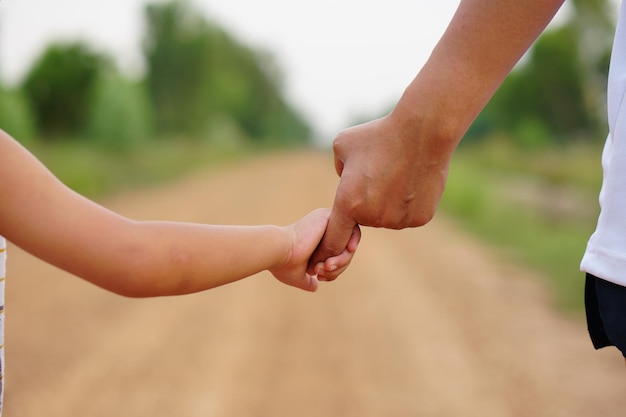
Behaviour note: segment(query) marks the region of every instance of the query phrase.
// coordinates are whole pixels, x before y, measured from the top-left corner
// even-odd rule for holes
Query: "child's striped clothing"
[[[4,343],[4,315],[5,293],[6,269],[6,240],[0,235],[0,416],[2,413],[2,409],[4,386]]]

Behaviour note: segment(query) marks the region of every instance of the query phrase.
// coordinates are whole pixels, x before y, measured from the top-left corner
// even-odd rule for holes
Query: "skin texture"
[[[422,226],[430,221],[434,215],[445,186],[451,157],[464,134],[507,75],[552,19],[564,0],[462,0],[451,22],[426,63],[408,87],[392,112],[385,117],[340,132],[333,143],[336,170],[340,180],[325,236],[309,263],[309,273],[319,272],[319,279],[333,280],[333,276],[324,276],[323,260],[342,251],[350,237],[356,224],[394,229]]]
[[[310,213],[294,224],[282,227],[272,225],[254,226],[221,226],[159,221],[134,221],[105,208],[76,193],[64,185],[31,154],[5,132],[0,131],[0,215],[0,233],[10,241],[43,260],[105,289],[125,296],[138,297],[173,295],[197,292],[229,283],[268,269],[280,282],[309,291],[316,291],[318,283],[316,277],[306,273],[307,262],[325,231],[330,213],[330,209],[319,209]],[[342,252],[326,260],[328,276],[337,277],[350,263],[360,237],[360,230],[356,227]]]

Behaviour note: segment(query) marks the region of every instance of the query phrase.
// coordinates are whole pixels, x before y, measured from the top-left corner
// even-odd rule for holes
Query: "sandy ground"
[[[429,225],[420,229],[397,231],[367,229],[350,270],[336,282],[323,284],[318,294],[309,294],[282,285],[265,273],[223,288],[190,296],[140,300],[126,299],[103,291],[32,258],[15,247],[9,246],[7,298],[7,368],[5,417],[162,417],[271,417],[547,416],[626,416],[626,367],[616,349],[592,350],[583,321],[554,313],[547,293],[534,274],[502,260],[494,252],[459,231],[441,214]],[[105,205],[137,219],[162,219],[217,223],[290,223],[315,207],[331,205],[337,181],[329,154],[307,152],[259,157],[239,165],[198,174],[163,187],[121,195],[102,201]]]

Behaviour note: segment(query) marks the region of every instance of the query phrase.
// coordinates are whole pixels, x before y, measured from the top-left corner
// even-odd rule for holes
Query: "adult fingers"
[[[317,264],[316,270],[319,281],[331,281],[335,279],[347,269],[351,262],[357,249],[361,234],[360,227],[356,225],[348,242],[346,247],[340,255],[328,258],[325,262]]]
[[[315,268],[318,263],[323,262],[330,257],[336,256],[342,253],[353,237],[354,230],[357,225],[355,221],[351,218],[335,208],[332,209],[326,231],[320,243],[309,260],[308,271],[311,274],[315,274]]]

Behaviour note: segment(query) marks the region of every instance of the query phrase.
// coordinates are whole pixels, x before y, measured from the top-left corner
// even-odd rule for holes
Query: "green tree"
[[[525,65],[510,76],[496,94],[486,110],[485,115],[492,126],[499,130],[508,130],[518,135],[526,130],[525,124],[542,124],[552,138],[564,138],[574,134],[582,135],[595,127],[587,108],[583,94],[584,76],[583,68],[578,56],[573,30],[567,26],[547,33],[538,40]],[[526,140],[521,136],[519,140]]]
[[[110,65],[110,61],[106,56],[91,51],[89,47],[81,42],[66,44],[57,43],[50,45],[36,62],[26,77],[22,85],[23,91],[34,113],[37,125],[43,135],[50,137],[80,134],[85,127],[94,83],[102,69]]]
[[[300,141],[309,137],[309,126],[287,103],[280,88],[280,73],[269,56],[255,51],[239,43],[217,25],[190,8],[188,2],[175,0],[168,3],[152,4],[146,7],[147,32],[144,48],[148,71],[147,84],[154,106],[159,130],[171,133],[183,132],[192,135],[203,135],[210,131],[216,120],[229,120],[248,136],[258,140],[269,138],[295,138]]]
[[[499,131],[512,136],[522,143],[535,145],[539,143],[568,140],[575,138],[595,139],[605,137],[606,83],[614,26],[614,14],[611,3],[605,0],[574,0],[571,4],[569,18],[564,24],[544,32],[530,51],[524,62],[510,74],[468,132],[469,139]]]
[[[206,76],[210,47],[206,34],[207,29],[204,21],[190,10],[186,3],[174,1],[169,3],[147,5],[146,9],[147,31],[144,44],[144,52],[147,64],[147,84],[155,110],[158,128],[166,133],[177,132],[195,133],[199,130],[199,118],[198,111],[201,105],[198,87]]]
[[[19,90],[11,90],[0,87],[0,129],[4,130],[23,143],[27,143],[35,139],[36,131],[34,117],[28,104]]]
[[[573,11],[569,25],[577,36],[579,55],[585,76],[585,82],[583,86],[583,93],[588,107],[588,111],[601,120],[605,126],[606,112],[606,96],[607,76],[615,27],[615,18],[618,14],[614,2],[607,0],[571,0]]]
[[[111,149],[122,150],[145,144],[154,131],[152,127],[153,121],[152,108],[143,82],[134,82],[124,77],[116,71],[112,70],[100,75],[95,83],[89,110],[87,128],[86,132],[89,138]]]

